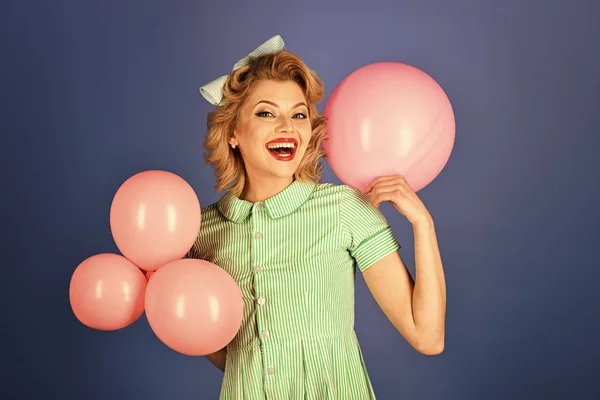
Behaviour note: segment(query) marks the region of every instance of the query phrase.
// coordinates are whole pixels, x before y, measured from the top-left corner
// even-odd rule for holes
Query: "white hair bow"
[[[232,72],[248,63],[249,58],[267,54],[274,53],[284,48],[284,42],[281,36],[277,35],[268,40],[261,45],[245,57],[236,62],[232,70]],[[224,85],[228,76],[229,75],[224,75],[203,86],[199,89],[202,96],[212,104],[217,106],[222,104],[223,90]]]

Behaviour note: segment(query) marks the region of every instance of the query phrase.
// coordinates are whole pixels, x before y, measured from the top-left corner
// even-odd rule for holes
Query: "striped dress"
[[[319,184],[295,181],[281,192],[263,202],[251,203],[227,193],[218,202],[203,209],[201,227],[197,240],[187,256],[209,261],[221,267],[231,275],[243,292],[244,316],[241,328],[227,348],[226,366],[220,394],[220,400],[299,399],[322,400],[367,400],[375,397],[354,329],[354,302],[355,264],[363,271],[381,258],[399,248],[384,217],[362,193],[347,185]]]

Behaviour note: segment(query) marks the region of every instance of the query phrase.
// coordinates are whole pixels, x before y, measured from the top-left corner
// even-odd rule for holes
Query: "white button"
[[[267,368],[267,374],[271,375],[274,374],[275,371],[274,368],[270,367],[271,368]]]
[[[266,338],[269,337],[269,331],[265,329],[265,330],[262,331],[262,336]]]
[[[257,265],[255,266],[254,267],[254,271],[257,272],[261,272],[262,270],[261,266]]]
[[[258,303],[260,305],[264,305],[266,301],[266,299],[265,298],[261,296],[260,298],[259,296]]]
[[[258,232],[257,231],[254,235],[257,240],[261,240],[263,236],[262,233]]]
[[[263,203],[256,203],[256,207],[259,211],[260,210],[263,208]]]

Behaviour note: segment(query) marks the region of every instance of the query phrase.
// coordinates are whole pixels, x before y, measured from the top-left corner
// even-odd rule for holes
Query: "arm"
[[[205,356],[211,363],[219,369],[224,372],[225,371],[226,361],[227,349],[226,347],[214,353]]]
[[[367,240],[358,244],[358,254],[367,252],[371,249],[378,249],[379,258],[363,259],[360,267],[366,282],[377,302],[390,321],[414,348],[424,354],[431,355],[440,354],[444,350],[445,330],[446,296],[445,279],[433,221],[426,207],[403,176],[383,176],[375,179],[368,185],[362,194],[370,194],[371,212],[385,201],[390,202],[399,213],[407,218],[413,228],[415,248],[416,282],[412,279],[399,255],[389,247],[384,249]],[[381,220],[386,219],[379,213]]]
[[[413,348],[423,354],[430,355],[440,354],[444,350],[446,298],[445,279],[433,221],[429,219],[425,219],[421,222],[413,224],[416,272],[416,284],[412,279],[406,267],[398,253],[394,252],[384,257],[363,271],[365,281],[375,299],[388,319]]]

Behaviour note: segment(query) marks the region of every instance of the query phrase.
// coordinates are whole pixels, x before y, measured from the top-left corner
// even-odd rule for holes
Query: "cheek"
[[[265,140],[265,135],[261,131],[261,130],[256,128],[247,130],[240,135],[238,139],[241,147],[245,148],[248,153],[252,152],[254,153],[263,148]]]
[[[309,123],[307,126],[299,129],[299,134],[302,145],[302,147],[307,147],[309,142],[312,135],[312,131]]]
[[[305,141],[304,141],[302,146],[300,150],[303,153],[301,154],[305,154],[307,152],[309,145],[310,137],[311,136],[307,137]]]
[[[268,154],[261,145],[256,142],[248,142],[244,148],[243,155],[246,162],[250,164],[254,164],[263,162],[263,160],[267,159]]]

